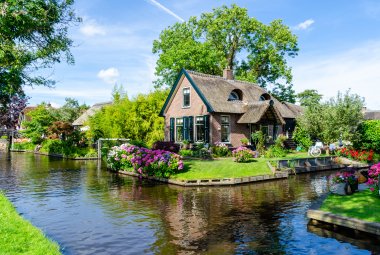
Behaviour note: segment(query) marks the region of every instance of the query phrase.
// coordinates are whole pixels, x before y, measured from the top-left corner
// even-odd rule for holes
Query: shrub
[[[303,150],[308,150],[309,147],[312,146],[313,143],[310,136],[306,130],[301,128],[300,126],[297,126],[294,131],[293,134],[293,139],[297,144],[297,145],[302,147]]]
[[[265,138],[266,140],[264,133],[261,131],[257,131],[251,135],[253,141],[255,145],[256,151],[258,151],[260,155],[264,154],[265,150]]]
[[[4,135],[0,137],[0,139],[8,139],[8,136]]]
[[[172,152],[177,153],[178,153],[180,149],[180,145],[173,142],[161,141],[157,141],[152,145],[152,149],[155,150],[163,150]]]
[[[218,157],[225,157],[230,155],[231,153],[227,145],[223,143],[217,142],[211,149],[213,154],[214,154]]]
[[[373,150],[377,152],[380,152],[380,120],[367,120],[369,121],[362,122],[359,126],[357,132],[358,130],[358,135],[356,139],[354,139],[353,144],[356,149]]]
[[[265,157],[270,158],[278,157],[282,157],[286,156],[287,152],[287,151],[285,148],[284,143],[286,139],[287,138],[283,135],[279,135],[275,141],[275,144],[268,149],[265,153]]]
[[[203,148],[199,150],[199,157],[203,159],[212,159],[212,156],[210,150],[207,149],[207,148]]]
[[[138,140],[132,140],[128,142],[129,144],[134,145],[140,147],[148,148],[148,147],[145,142],[146,141]]]
[[[36,145],[31,142],[26,141],[24,142],[15,142],[13,145],[13,149],[16,150],[27,150],[34,151]]]
[[[114,170],[125,170],[130,171],[132,167],[132,170],[142,175],[154,176],[163,177],[167,177],[174,173],[183,169],[183,163],[179,155],[168,151],[160,150],[151,150],[146,148],[142,148],[137,146],[124,144],[118,147],[113,147],[109,154],[107,158],[107,163],[110,168]]]
[[[42,146],[40,150],[42,152],[50,153],[55,154],[63,154],[63,144],[61,140],[57,140],[49,139],[44,141],[43,140]]]
[[[186,157],[191,157],[193,154],[192,150],[185,149],[181,149],[179,152],[179,155]]]
[[[241,163],[244,162],[248,162],[252,159],[254,158],[255,154],[256,153],[246,147],[240,146],[232,152],[232,154],[235,158],[234,160]]]

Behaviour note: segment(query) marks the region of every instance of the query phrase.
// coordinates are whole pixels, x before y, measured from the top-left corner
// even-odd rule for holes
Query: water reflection
[[[65,254],[140,254],[144,253],[165,254],[368,254],[372,247],[365,247],[339,239],[327,238],[308,232],[305,212],[312,202],[326,192],[326,174],[298,175],[288,180],[281,180],[233,187],[185,188],[156,183],[110,173],[102,169],[97,169],[97,161],[67,161],[28,154],[19,154],[15,153],[10,155],[0,154],[0,188],[6,190],[7,195],[15,204],[19,212],[60,243]]]

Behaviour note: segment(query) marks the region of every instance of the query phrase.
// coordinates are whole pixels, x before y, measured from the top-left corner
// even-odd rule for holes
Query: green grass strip
[[[327,198],[322,205],[320,209],[323,211],[329,212],[347,217],[354,218],[371,222],[376,222],[380,223],[380,197],[375,194],[370,192],[369,190],[364,190],[366,191],[359,192],[349,196],[342,196],[330,194]]]
[[[14,207],[0,191],[0,254],[4,254],[15,255],[20,254],[27,255],[44,255],[48,254],[50,255],[61,254],[59,250],[59,245],[46,237],[41,230],[35,227],[29,222],[21,217],[17,212]]]

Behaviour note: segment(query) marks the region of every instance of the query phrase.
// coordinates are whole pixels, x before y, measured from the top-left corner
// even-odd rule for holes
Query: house
[[[302,111],[302,107],[289,103],[281,103],[269,94],[266,90],[255,84],[247,82],[234,80],[232,70],[225,69],[223,77],[204,74],[182,69],[177,78],[160,113],[165,119],[165,140],[180,143],[186,140],[193,142],[201,142],[213,144],[220,142],[236,147],[241,145],[241,139],[246,138],[251,140],[251,133],[260,130],[274,139],[280,134],[284,133],[290,137],[295,127],[295,119]]]
[[[364,115],[364,119],[367,120],[380,120],[380,112],[379,110],[375,110],[363,109]]]
[[[88,121],[89,117],[93,116],[97,111],[101,110],[104,106],[110,105],[113,103],[111,102],[101,102],[103,103],[98,103],[93,105],[93,106],[88,109],[71,124],[75,127],[74,128],[82,130],[80,131],[84,131],[88,130],[89,127],[88,126],[84,126],[84,124]]]
[[[22,122],[27,121],[31,121],[31,117],[27,114],[31,111],[36,109],[38,107],[36,106],[27,106],[21,111],[18,118],[18,122],[16,126],[17,131],[22,129]]]

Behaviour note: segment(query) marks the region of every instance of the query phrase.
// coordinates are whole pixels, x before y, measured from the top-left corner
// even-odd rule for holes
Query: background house
[[[295,127],[295,119],[302,111],[301,107],[290,103],[280,102],[270,95],[266,90],[255,84],[241,81],[233,80],[232,70],[225,70],[223,77],[215,76],[189,71],[183,69],[172,88],[160,114],[165,118],[165,140],[179,143],[185,140],[193,142],[202,142],[214,144],[218,142],[222,142],[234,147],[241,145],[241,138],[251,139],[251,133],[260,130],[274,139],[281,133],[287,134],[290,139]]]
[[[112,102],[101,102],[103,103],[99,103],[95,104],[87,110],[72,123],[73,127],[82,131],[88,130],[89,127],[88,126],[84,126],[87,121],[88,121],[89,117],[94,115],[96,112],[100,110],[105,106],[112,104]]]

